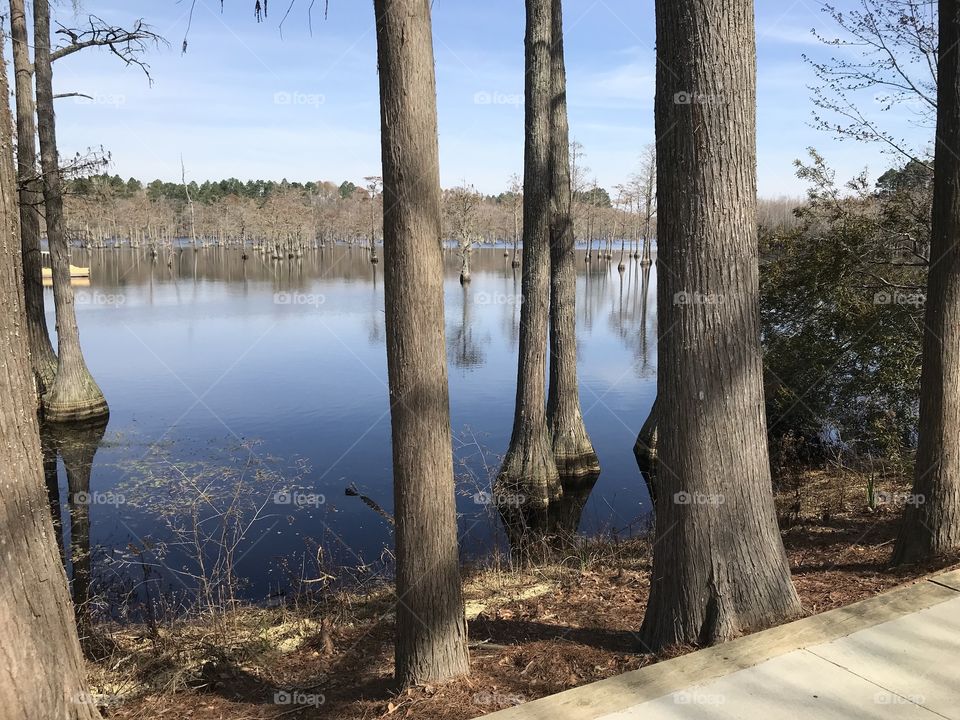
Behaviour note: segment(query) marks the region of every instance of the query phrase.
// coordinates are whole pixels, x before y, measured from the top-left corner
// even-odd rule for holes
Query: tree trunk
[[[571,182],[562,17],[562,0],[551,0],[551,79],[552,95],[550,129],[551,218],[550,225],[551,292],[550,299],[550,354],[547,414],[554,456],[560,476],[564,479],[594,475],[600,473],[600,465],[584,424],[579,397],[577,372],[575,240],[571,212]]]
[[[551,46],[551,0],[526,0],[527,25],[525,42],[526,64],[525,97],[526,130],[525,134],[523,232],[522,296],[516,405],[511,440],[496,483],[497,494],[522,496],[531,509],[545,509],[551,501],[560,498],[561,488],[546,421],[545,394],[546,354],[550,296],[550,204]]]
[[[12,52],[15,74],[17,150],[21,242],[27,322],[27,329],[31,361],[39,392],[38,400],[53,384],[57,367],[57,358],[50,339],[45,315],[42,273],[39,207],[43,200],[37,166],[35,107],[33,91],[33,64],[31,59],[24,0],[10,0]]]
[[[47,235],[52,264],[58,341],[58,367],[55,379],[43,400],[45,416],[52,422],[77,421],[107,416],[109,412],[105,398],[86,366],[81,349],[75,311],[73,290],[71,285],[69,247],[65,232],[62,191],[58,165],[50,51],[49,0],[34,0],[35,32],[35,65],[38,123],[46,216]]]
[[[652,507],[656,509],[658,492],[656,487],[657,451],[659,442],[658,429],[657,400],[655,399],[647,417],[639,433],[633,450],[638,467],[647,487]]]
[[[913,493],[914,501],[907,504],[893,554],[893,564],[908,564],[932,559],[960,547],[960,354],[960,157],[960,63],[960,3],[956,0],[939,0],[939,19],[938,98],[930,263],[925,314],[919,424],[919,437]]]
[[[3,716],[23,720],[91,720],[100,716],[86,693],[84,670],[63,568],[59,557],[44,480],[31,365],[27,338],[24,293],[21,278],[21,249],[16,239],[19,233],[9,108],[5,104],[0,111],[0,223],[0,301],[5,309],[0,315],[0,347],[4,348],[0,370],[0,516],[0,543],[3,559],[0,563],[0,706]],[[0,64],[0,97],[9,97],[5,68]]]
[[[756,85],[754,11],[752,0],[657,0],[657,74],[656,115],[659,213],[658,294],[659,313],[658,408],[659,423],[656,536],[650,597],[641,632],[644,643],[654,650],[681,643],[709,644],[798,616],[801,610],[776,521],[768,459],[759,336],[755,124]],[[694,100],[684,104],[681,93]]]
[[[387,347],[392,427],[397,570],[396,643],[395,667],[397,679],[406,685],[443,680],[469,672],[467,637],[459,564],[444,324],[440,189],[434,64],[429,0],[375,0],[381,102],[384,193],[384,275]]]

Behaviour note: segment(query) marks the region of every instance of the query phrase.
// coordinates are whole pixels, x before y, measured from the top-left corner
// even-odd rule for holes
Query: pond
[[[391,524],[357,497],[344,494],[349,486],[392,513],[390,424],[386,368],[382,265],[371,265],[365,248],[345,245],[306,251],[302,257],[275,261],[256,253],[216,247],[161,250],[156,259],[140,248],[75,250],[73,263],[91,267],[91,277],[75,285],[78,320],[87,363],[110,403],[109,425],[86,433],[66,428],[54,442],[87,446],[86,451],[61,452],[59,484],[65,535],[90,546],[92,568],[73,568],[74,574],[139,576],[144,564],[171,586],[190,586],[189,546],[197,537],[189,520],[230,513],[223,503],[243,477],[242,492],[267,499],[247,502],[231,544],[231,571],[244,580],[243,596],[254,601],[284,590],[291,576],[322,557],[323,565],[372,572],[391,545]],[[583,415],[603,468],[579,518],[579,532],[628,534],[645,528],[651,506],[631,450],[653,400],[656,386],[656,271],[628,257],[626,271],[618,272],[617,259],[587,263],[578,257],[578,358]],[[472,282],[465,288],[458,283],[459,257],[451,250],[445,258],[446,329],[463,558],[480,556],[499,541],[498,525],[483,497],[509,441],[515,396],[521,276],[500,247],[474,251]],[[85,517],[70,517],[69,490],[86,492]],[[63,462],[81,465],[70,489]],[[48,321],[53,329],[52,297],[47,295]]]

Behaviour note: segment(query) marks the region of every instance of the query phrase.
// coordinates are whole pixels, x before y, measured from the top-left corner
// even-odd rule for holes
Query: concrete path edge
[[[761,663],[778,656],[813,645],[834,640],[960,596],[960,569],[932,576],[843,607],[807,617],[614,677],[575,688],[484,716],[490,720],[591,720]]]

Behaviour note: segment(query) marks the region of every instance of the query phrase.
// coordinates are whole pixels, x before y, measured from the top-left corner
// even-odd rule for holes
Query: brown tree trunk
[[[658,494],[655,480],[657,467],[657,450],[659,442],[658,429],[657,399],[655,399],[647,417],[639,433],[633,450],[637,464],[647,487],[652,507],[656,509],[657,498]]]
[[[52,422],[75,421],[107,416],[109,412],[105,398],[86,366],[81,349],[70,276],[69,244],[65,232],[61,179],[59,173],[53,98],[50,34],[49,0],[34,0],[35,40],[35,67],[38,123],[48,242],[51,254],[58,341],[58,367],[55,379],[43,400],[45,416]]]
[[[641,632],[643,641],[653,650],[680,643],[709,644],[794,617],[801,612],[776,520],[768,461],[759,336],[755,126],[756,90],[754,11],[752,0],[660,0],[656,3],[657,69],[656,115],[659,213],[658,240],[659,368],[657,413],[659,421],[656,534],[650,597]],[[683,103],[685,92],[694,102]]]
[[[3,350],[3,361],[0,365],[0,500],[0,545],[3,549],[0,565],[0,715],[19,720],[91,720],[100,716],[86,693],[84,670],[63,567],[59,556],[44,481],[33,381],[27,337],[17,206],[9,108],[5,104],[0,111],[0,272],[0,346]],[[9,97],[5,68],[0,64],[0,97]]]
[[[551,0],[526,0],[527,25],[525,43],[526,65],[525,96],[526,129],[525,133],[522,290],[517,390],[513,429],[509,446],[497,479],[496,492],[500,495],[522,496],[529,509],[544,509],[562,493],[546,420],[545,395],[546,354],[550,296],[550,193],[551,57]]]
[[[960,66],[960,3],[956,0],[939,0],[939,21],[938,97],[930,265],[925,313],[918,446],[912,502],[907,504],[893,554],[893,564],[915,563],[931,559],[960,547],[960,358],[960,161]]]
[[[35,107],[33,91],[33,64],[31,59],[24,0],[10,0],[12,53],[15,75],[18,181],[19,188],[20,226],[28,336],[31,360],[40,397],[52,386],[56,374],[57,358],[50,339],[45,315],[42,273],[39,206],[43,201],[37,167]]]
[[[562,480],[598,474],[601,467],[584,425],[579,397],[577,374],[575,239],[571,211],[571,182],[562,17],[562,0],[551,0],[551,83],[552,91],[549,164],[551,177],[550,232],[551,285],[550,306],[550,355],[547,415],[554,457]]]
[[[406,685],[443,680],[469,672],[466,628],[459,565],[444,324],[439,165],[430,0],[375,0],[382,123],[382,156],[384,187],[384,275],[388,368],[391,403],[397,567],[395,671],[397,679]]]

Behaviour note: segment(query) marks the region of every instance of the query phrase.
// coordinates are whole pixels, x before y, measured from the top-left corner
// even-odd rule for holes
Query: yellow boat
[[[71,264],[69,267],[70,269],[70,278],[90,278],[90,267],[79,267]],[[42,267],[42,277],[45,279],[52,279],[52,268]]]

